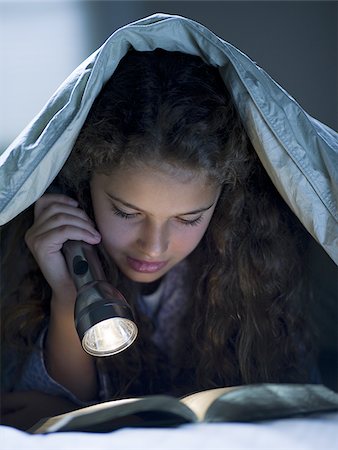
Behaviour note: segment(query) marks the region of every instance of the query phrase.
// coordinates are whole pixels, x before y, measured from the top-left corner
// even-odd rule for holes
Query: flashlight
[[[63,252],[71,275],[77,290],[77,295],[74,314],[76,329],[84,349],[88,353],[94,356],[111,356],[124,350],[132,344],[137,336],[138,330],[133,318],[132,312],[124,296],[107,281],[97,254],[95,247],[82,241],[68,240],[63,246]]]

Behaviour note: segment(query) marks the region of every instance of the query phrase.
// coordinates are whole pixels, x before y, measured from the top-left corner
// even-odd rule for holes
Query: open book
[[[108,432],[123,427],[145,427],[174,426],[191,422],[216,422],[237,421],[242,422],[275,419],[299,415],[332,411],[338,411],[338,394],[322,385],[300,384],[258,384],[253,385],[219,388],[199,392],[180,399],[163,395],[148,396],[139,398],[126,399],[104,402],[50,418],[43,419],[28,431],[32,433],[46,433],[62,431]]]

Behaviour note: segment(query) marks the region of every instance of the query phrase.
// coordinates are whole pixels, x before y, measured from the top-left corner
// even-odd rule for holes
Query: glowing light
[[[88,330],[83,337],[82,344],[86,352],[94,356],[109,356],[121,352],[133,343],[137,335],[137,329],[135,325],[131,320],[115,317],[103,321],[95,325]]]

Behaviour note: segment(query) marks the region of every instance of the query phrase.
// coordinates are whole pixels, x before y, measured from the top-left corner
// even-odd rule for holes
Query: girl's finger
[[[89,223],[94,226],[93,222],[86,213],[83,209],[62,203],[53,202],[45,205],[43,209],[39,209],[39,215],[36,214],[35,220],[32,228],[36,229],[40,228],[43,224],[49,220],[55,220],[55,223],[58,225],[64,216],[65,224],[72,220],[72,217],[76,217]]]
[[[76,208],[78,205],[78,201],[66,195],[62,194],[45,194],[37,200],[34,207],[34,218],[39,217],[43,210],[44,210],[54,203],[57,203],[74,207]]]
[[[30,234],[37,235],[59,227],[65,225],[69,225],[85,229],[95,234],[96,234],[96,230],[94,224],[88,217],[84,212],[74,210],[74,207],[69,210],[64,208],[58,211],[58,207],[54,207],[52,212],[50,211],[47,213],[43,213],[33,226],[31,227]]]
[[[38,253],[42,249],[48,253],[52,253],[60,250],[63,244],[68,240],[81,240],[93,245],[100,243],[101,237],[98,232],[94,233],[86,229],[70,225],[62,225],[61,227],[50,230],[35,237],[32,247],[33,253]]]

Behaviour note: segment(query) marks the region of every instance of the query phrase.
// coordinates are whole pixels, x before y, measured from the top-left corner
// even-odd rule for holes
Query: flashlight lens
[[[82,344],[86,352],[95,356],[110,356],[122,351],[132,344],[137,335],[137,326],[129,319],[118,318],[114,317],[100,322],[89,329],[85,334],[83,338]]]

